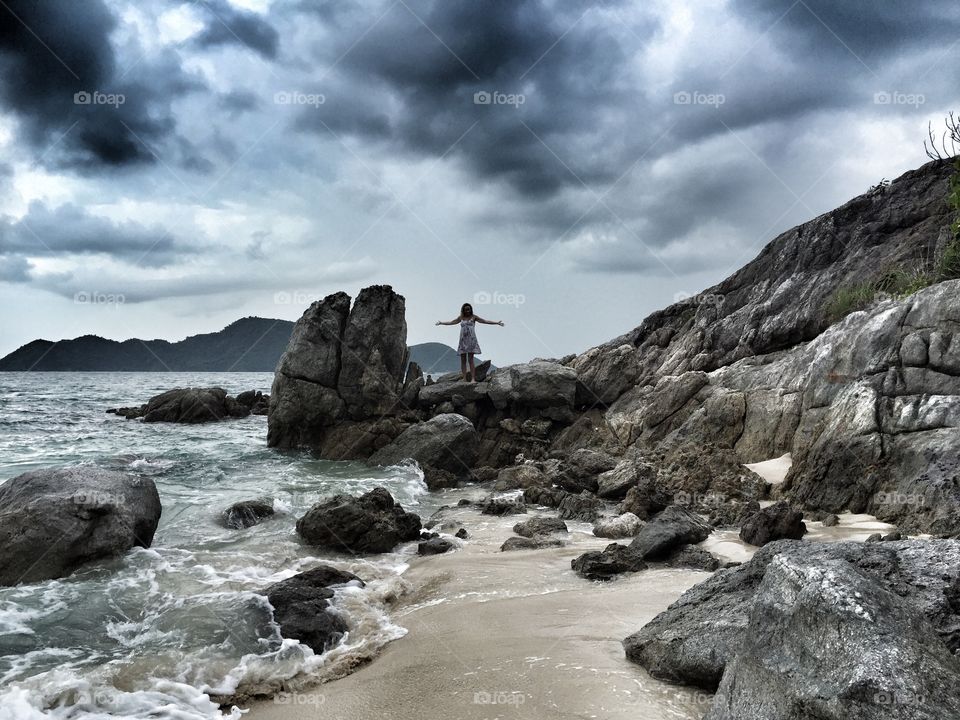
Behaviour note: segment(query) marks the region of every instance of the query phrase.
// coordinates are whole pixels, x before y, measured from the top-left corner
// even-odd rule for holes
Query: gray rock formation
[[[115,414],[128,419],[141,419],[146,423],[163,422],[194,424],[219,421],[224,419],[245,417],[251,414],[266,414],[265,408],[270,398],[257,391],[245,391],[235,398],[228,395],[224,389],[217,387],[210,388],[176,388],[165,392],[151,398],[144,405],[107,409],[107,413]]]
[[[408,427],[394,441],[377,451],[369,458],[369,462],[384,465],[396,464],[406,459],[416,460],[422,467],[438,468],[459,477],[468,475],[476,460],[478,444],[478,437],[472,422],[463,416],[453,413],[445,413]]]
[[[560,538],[543,535],[536,535],[532,537],[527,537],[517,536],[508,538],[501,546],[501,552],[550,548],[563,547],[565,543]]]
[[[627,658],[642,666],[655,677],[673,682],[696,686],[712,691],[717,688],[727,666],[742,650],[756,594],[773,559],[778,555],[809,568],[822,567],[826,562],[840,560],[849,563],[876,580],[882,588],[912,602],[912,613],[923,617],[931,624],[940,640],[952,654],[960,647],[960,541],[947,540],[907,541],[866,544],[853,542],[824,544],[785,540],[767,544],[747,563],[715,573],[712,577],[688,590],[675,603],[636,633],[623,640]],[[850,665],[868,663],[869,657],[850,658]],[[834,662],[823,662],[822,672],[833,673]]]
[[[798,509],[792,507],[787,503],[782,501],[759,510],[745,520],[739,536],[744,542],[758,546],[762,546],[774,540],[787,539],[800,539],[806,532],[806,527],[802,519],[803,515]]]
[[[375,553],[388,552],[400,543],[418,539],[421,526],[420,518],[414,513],[404,511],[385,488],[378,487],[361,496],[337,495],[330,499],[314,505],[296,524],[297,532],[308,544],[352,553]]]
[[[699,543],[707,538],[712,531],[712,527],[693,513],[682,507],[673,505],[658,514],[642,528],[631,543],[630,548],[646,559],[661,559],[672,553],[675,549],[683,545]]]
[[[161,514],[160,499],[153,481],[91,466],[76,466],[64,468],[36,470],[22,474],[0,485],[0,585],[14,585],[64,577],[85,563],[98,559],[121,554],[136,546],[147,547],[151,545]]]
[[[568,529],[566,524],[562,519],[547,517],[536,517],[521,522],[514,525],[513,530],[517,535],[530,538],[539,535],[547,535],[553,533],[567,533]]]
[[[370,444],[362,442],[366,424],[358,428],[345,422],[369,423],[393,412],[400,404],[407,358],[404,299],[388,286],[371,286],[360,291],[351,309],[349,296],[341,291],[311,305],[295,325],[289,345],[278,365],[271,393],[268,434],[268,446],[281,448],[308,447],[322,451],[336,449],[345,457],[364,457],[370,452]],[[357,447],[350,447],[350,442],[330,440],[331,427],[338,423],[355,430]]]
[[[220,517],[220,521],[227,529],[245,529],[258,524],[264,519],[274,515],[274,506],[271,498],[240,501],[233,504],[224,510]]]
[[[274,610],[274,618],[280,628],[282,637],[298,640],[320,654],[339,642],[348,627],[344,619],[330,609],[330,599],[334,597],[334,591],[329,587],[353,583],[363,586],[362,580],[351,573],[338,570],[325,564],[270,586],[265,593]]]
[[[590,580],[609,580],[622,573],[640,571],[647,567],[641,555],[630,547],[611,542],[603,551],[591,551],[579,556],[571,561],[571,568],[580,576]]]
[[[593,530],[593,534],[598,537],[613,539],[619,539],[636,536],[640,531],[644,524],[635,514],[627,512],[613,518],[601,518],[594,523]]]

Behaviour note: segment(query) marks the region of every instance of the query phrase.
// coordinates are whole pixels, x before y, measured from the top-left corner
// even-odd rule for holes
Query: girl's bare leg
[[[461,366],[461,375],[463,380],[466,381],[468,380],[467,373],[467,354],[460,354]]]
[[[475,374],[475,366],[474,355],[475,354],[471,353],[468,355],[469,359],[470,381],[474,382],[476,381]]]

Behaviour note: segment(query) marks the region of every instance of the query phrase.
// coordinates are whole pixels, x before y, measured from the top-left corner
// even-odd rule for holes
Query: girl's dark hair
[[[464,303],[461,308],[461,316],[466,317],[473,317],[473,312],[472,305],[468,303]]]

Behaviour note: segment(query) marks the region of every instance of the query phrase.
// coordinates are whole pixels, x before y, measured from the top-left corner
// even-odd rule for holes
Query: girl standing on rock
[[[462,376],[465,381],[475,382],[475,365],[474,356],[481,353],[475,331],[475,323],[504,326],[504,322],[487,320],[474,315],[472,307],[469,303],[463,303],[459,317],[447,322],[437,321],[436,325],[453,325],[460,324],[460,337],[457,351],[460,355]],[[469,375],[466,369],[469,363]]]

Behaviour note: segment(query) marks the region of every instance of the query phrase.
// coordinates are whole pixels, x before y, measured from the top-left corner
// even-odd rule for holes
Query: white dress
[[[458,354],[480,354],[481,350],[475,332],[475,319],[465,319],[460,321],[460,334],[458,348],[457,350]]]

